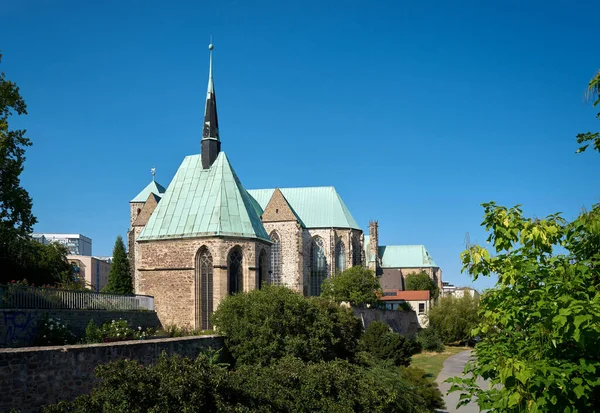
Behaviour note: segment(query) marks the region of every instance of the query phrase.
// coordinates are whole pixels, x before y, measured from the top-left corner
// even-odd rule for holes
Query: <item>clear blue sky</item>
[[[444,271],[443,279],[459,285],[470,285],[469,277],[460,273],[459,255],[468,232],[472,242],[485,242],[480,203],[494,200],[503,205],[523,204],[526,214],[542,216],[561,210],[568,219],[599,200],[600,154],[574,155],[576,133],[600,128],[593,109],[581,100],[586,84],[600,66],[597,50],[596,2],[508,1],[387,2],[323,1],[172,1],[0,0],[0,48],[5,56],[0,69],[20,85],[30,115],[12,121],[12,127],[26,127],[32,141],[22,181],[33,198],[37,232],[76,232],[92,237],[94,255],[110,255],[116,235],[126,235],[129,214],[128,201],[150,181],[150,167],[157,167],[157,181],[167,186],[184,156],[199,152],[208,66],[207,42],[212,34],[215,45],[215,79],[222,144],[245,188],[334,185],[361,226],[367,230],[369,218],[380,220],[380,244],[424,244]],[[485,279],[474,283],[481,290],[494,282]]]

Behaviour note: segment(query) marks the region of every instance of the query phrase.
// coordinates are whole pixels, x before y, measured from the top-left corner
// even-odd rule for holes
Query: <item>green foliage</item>
[[[397,310],[402,311],[413,311],[413,309],[409,303],[405,301],[402,301],[398,303]]]
[[[397,366],[409,366],[412,355],[420,352],[420,346],[413,340],[404,337],[399,334],[392,332],[385,322],[375,321],[370,323],[359,341],[358,350],[367,352],[377,359],[383,361],[388,361]]]
[[[476,327],[479,320],[478,311],[479,299],[465,293],[464,297],[458,298],[450,296],[439,299],[437,304],[430,308],[428,316],[430,326],[436,331],[443,342],[447,344],[456,342],[463,343],[467,343],[472,336],[471,331]]]
[[[186,327],[182,327],[175,325],[166,325],[162,331],[166,336],[171,337],[199,336],[206,335],[215,334],[214,330],[208,330],[194,329]]]
[[[71,331],[69,327],[58,318],[51,318],[46,316],[38,321],[38,328],[34,342],[34,346],[48,346],[59,345],[74,344],[76,340],[75,336]]]
[[[10,129],[8,120],[13,114],[22,115],[27,114],[25,102],[20,95],[19,88],[16,84],[6,78],[4,72],[0,72],[0,172],[0,225],[0,266],[4,269],[11,267],[17,267],[21,260],[22,244],[27,244],[27,237],[33,231],[33,226],[37,221],[31,212],[32,206],[32,201],[27,191],[21,187],[20,176],[23,170],[25,158],[25,148],[31,145],[31,141],[25,136],[25,130],[18,130]],[[0,63],[3,58],[0,53]]]
[[[163,354],[155,365],[144,366],[134,361],[122,360],[98,367],[95,372],[99,379],[90,395],[81,396],[73,402],[64,402],[43,408],[44,413],[70,412],[77,413],[126,412],[138,413],[221,412],[308,413],[395,412],[418,413],[432,411],[433,401],[429,394],[432,383],[422,383],[423,389],[416,389],[419,382],[416,378],[405,379],[402,372],[376,368],[370,369],[354,365],[344,360],[326,362],[308,363],[291,357],[286,357],[269,366],[245,365],[236,370],[229,370],[219,363],[214,355],[202,354],[195,360]],[[436,406],[441,405],[438,398]]]
[[[590,142],[578,148],[577,153],[584,152],[590,144],[593,144],[594,150],[600,152],[600,132],[587,132],[585,133],[581,133],[577,135],[577,143],[581,144],[585,142]],[[590,81],[586,90],[587,99],[592,101],[595,108],[600,102],[600,70],[598,70],[594,77]],[[595,117],[600,120],[600,112]]]
[[[98,343],[102,342],[102,334],[101,330],[95,323],[93,319],[91,319],[86,328],[85,335],[83,342],[89,344],[94,343]]]
[[[424,370],[414,367],[402,368],[401,376],[411,384],[411,391],[421,397],[426,403],[428,411],[438,411],[435,409],[443,409],[445,406],[442,395],[435,381]]]
[[[133,294],[133,285],[130,267],[124,243],[122,237],[118,235],[113,251],[113,259],[109,273],[107,285],[104,287],[103,292],[106,292],[120,294]]]
[[[330,279],[326,279],[323,283],[321,296],[332,300],[339,303],[345,301],[349,302],[354,306],[363,307],[367,305],[376,305],[378,302],[378,298],[381,294],[381,287],[379,281],[373,271],[361,266],[354,266],[334,276]]]
[[[432,299],[436,299],[439,295],[439,291],[438,287],[435,283],[426,272],[419,272],[421,273],[409,274],[406,278],[405,282],[406,290],[416,291],[429,290],[431,295],[430,295]]]
[[[454,378],[452,390],[462,390],[464,403],[476,395],[480,407],[496,412],[546,411],[583,412],[596,411],[600,405],[600,344],[600,228],[600,205],[595,205],[591,212],[584,212],[572,222],[566,222],[558,213],[542,219],[524,218],[520,206],[508,209],[492,202],[484,204],[485,214],[482,225],[490,232],[488,240],[494,248],[494,256],[483,247],[472,245],[462,253],[463,268],[475,279],[482,275],[498,274],[497,286],[484,294],[480,301],[481,322],[473,333],[483,335],[483,339],[475,348],[476,358],[465,369],[473,378]],[[474,381],[478,376],[488,379],[494,387],[489,390],[479,389]]]
[[[123,412],[140,413],[218,412],[223,411],[224,403],[221,399],[228,397],[229,390],[224,382],[228,371],[218,364],[214,355],[201,354],[195,361],[176,356],[168,357],[163,353],[156,364],[148,366],[129,360],[122,360],[97,367],[96,374],[99,380],[91,394],[78,397],[74,402],[64,402],[43,408],[44,413],[72,412],[81,413]]]
[[[249,364],[268,365],[274,360],[287,356],[293,356],[305,361],[325,361],[341,358],[349,359],[353,357],[361,330],[360,322],[349,309],[342,308],[324,299],[308,299],[286,287],[266,286],[264,289],[228,296],[222,301],[213,315],[213,323],[218,331],[226,336],[226,344],[238,365]]]
[[[129,326],[127,320],[119,319],[105,322],[102,326],[98,327],[92,319],[86,328],[86,334],[83,340],[87,344],[94,343],[109,342],[131,340],[143,340],[148,338],[154,334],[155,330],[151,328],[144,329],[140,326],[135,329]]]
[[[437,332],[430,326],[421,330],[417,335],[417,341],[421,346],[422,350],[426,351],[437,352],[442,352],[445,348],[443,343]]]

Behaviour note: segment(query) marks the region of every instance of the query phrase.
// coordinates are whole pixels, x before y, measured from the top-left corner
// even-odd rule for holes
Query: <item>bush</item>
[[[76,340],[75,335],[71,332],[70,328],[59,319],[57,318],[50,318],[46,316],[38,322],[38,330],[34,341],[34,345],[39,346],[46,346],[59,345],[74,344]]]
[[[86,328],[85,335],[83,342],[89,344],[94,343],[98,343],[102,342],[102,334],[101,330],[95,323],[93,319],[91,319]]]
[[[478,314],[479,300],[466,293],[464,297],[456,298],[451,296],[441,298],[436,305],[430,308],[428,316],[430,325],[437,333],[443,342],[447,344],[456,342],[463,343],[467,343],[472,336],[471,332],[477,325],[480,318]]]
[[[326,279],[323,283],[321,296],[332,300],[339,303],[345,301],[350,302],[352,306],[363,307],[367,305],[377,306],[381,292],[381,287],[379,281],[373,271],[361,266],[354,266],[334,276],[330,279]]]
[[[436,411],[436,409],[443,409],[445,406],[442,394],[439,389],[435,381],[429,377],[425,371],[421,369],[413,367],[410,367],[402,369],[402,377],[412,385],[412,392],[420,396],[425,401],[428,411]]]
[[[175,337],[198,336],[214,334],[216,333],[212,330],[208,330],[194,329],[187,327],[180,327],[176,325],[166,325],[162,331],[162,332],[169,337]]]
[[[437,333],[433,328],[429,327],[420,331],[417,335],[417,341],[421,346],[424,351],[440,352],[444,351],[445,347]]]
[[[127,412],[135,413],[158,412],[170,413],[189,412],[218,412],[220,403],[220,394],[228,394],[228,388],[222,385],[227,373],[226,368],[217,364],[214,355],[202,354],[195,360],[186,359],[176,355],[168,357],[163,352],[156,364],[145,366],[136,361],[128,360],[121,360],[97,367],[96,375],[99,380],[90,395],[79,396],[74,402],[63,402],[43,409],[44,413],[72,412],[77,413]]]
[[[420,346],[413,340],[404,337],[391,331],[386,323],[378,321],[373,321],[368,327],[360,339],[358,347],[360,351],[368,352],[376,359],[384,361],[389,361],[397,366],[408,366],[411,360],[411,356],[419,352]]]
[[[338,358],[352,358],[355,352],[358,339],[361,333],[360,321],[353,315],[350,309],[346,309],[322,299],[308,299],[286,287],[266,286],[264,289],[228,296],[221,303],[213,316],[213,323],[218,331],[225,335],[225,341],[238,365],[249,364],[266,365],[285,356],[293,356],[305,361],[326,361]]]
[[[121,341],[130,340],[141,340],[146,339],[155,333],[154,329],[149,328],[145,329],[139,327],[135,330],[131,328],[126,320],[120,319],[106,322],[99,328],[91,319],[86,328],[86,334],[82,342],[89,344],[94,343]]]
[[[302,413],[317,412],[333,413],[368,412],[395,412],[418,413],[426,411],[428,403],[421,394],[414,392],[414,383],[406,379],[397,371],[364,368],[342,360],[315,363],[302,361],[296,358],[286,357],[268,366],[246,365],[237,370],[228,371],[226,367],[218,363],[215,355],[202,354],[195,360],[163,354],[155,365],[144,366],[134,361],[122,360],[96,368],[98,379],[91,394],[78,397],[74,402],[64,402],[43,408],[44,413],[70,412],[77,413],[126,412],[138,413],[147,412],[176,413],[180,412],[197,413],[204,412],[260,412],[265,413],[288,412]]]

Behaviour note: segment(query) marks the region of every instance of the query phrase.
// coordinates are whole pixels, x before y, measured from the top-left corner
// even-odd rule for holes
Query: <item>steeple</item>
[[[204,119],[203,134],[201,144],[201,157],[203,170],[211,167],[217,156],[220,151],[220,147],[221,145],[219,136],[217,110],[212,69],[212,55],[213,45],[212,42],[209,46],[210,55],[209,60],[209,76]]]

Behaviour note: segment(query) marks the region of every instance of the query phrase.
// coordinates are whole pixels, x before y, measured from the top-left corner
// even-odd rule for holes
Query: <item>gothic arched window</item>
[[[361,259],[362,252],[361,250],[359,238],[355,236],[352,241],[352,264],[353,266],[360,265],[362,264]]]
[[[346,257],[345,246],[344,244],[341,240],[337,242],[335,252],[335,269],[336,273],[339,273],[345,271],[346,267]]]
[[[319,296],[321,292],[321,283],[327,278],[328,274],[327,261],[325,253],[323,240],[316,236],[312,241],[310,253],[310,285],[309,296]]]
[[[228,259],[228,267],[229,289],[229,294],[232,294],[243,291],[243,255],[241,249],[238,247],[234,247],[230,253]]]
[[[259,262],[257,276],[257,287],[259,290],[263,286],[269,284],[269,280],[267,274],[267,255],[264,249],[259,253]]]
[[[271,278],[271,284],[276,285],[281,285],[281,266],[282,268],[281,259],[281,241],[279,236],[277,232],[273,231],[270,236],[270,238],[273,243],[271,247],[271,271],[272,269]]]
[[[196,266],[196,295],[197,299],[196,318],[196,325],[203,330],[207,330],[212,329],[212,325],[210,322],[210,317],[213,311],[213,264],[212,257],[209,251],[206,247],[202,247],[198,252]]]

